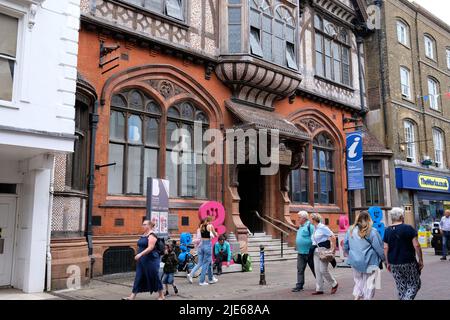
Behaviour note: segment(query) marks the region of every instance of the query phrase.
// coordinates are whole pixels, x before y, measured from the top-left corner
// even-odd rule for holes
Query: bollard
[[[259,285],[266,285],[265,274],[265,261],[264,257],[265,255],[264,250],[264,246],[262,245],[260,245],[260,280]]]

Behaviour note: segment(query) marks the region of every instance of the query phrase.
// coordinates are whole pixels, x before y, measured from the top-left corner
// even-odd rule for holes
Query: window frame
[[[169,0],[160,0],[161,2],[161,6],[160,11],[156,11],[156,10],[150,7],[146,7],[145,4],[145,0],[141,0],[142,5],[140,5],[129,0],[119,0],[121,3],[134,7],[134,8],[148,12],[177,23],[186,24],[187,20],[188,9],[187,9],[189,1],[184,0],[180,0],[182,6],[181,11],[183,16],[182,20],[167,14],[166,11],[167,1]]]
[[[439,128],[434,127],[432,130],[433,138],[434,156],[434,161],[437,168],[443,169],[446,167],[445,162],[445,144],[443,131]],[[439,137],[438,141],[437,142],[436,138]],[[436,159],[440,158],[439,161]],[[438,147],[439,144],[439,149]]]
[[[411,88],[411,80],[410,75],[411,77],[410,71],[407,67],[403,66],[401,66],[400,69],[400,77],[401,91],[402,97],[407,99],[411,99],[412,95]],[[403,73],[401,72],[405,72],[404,73],[407,78],[407,84],[404,84],[403,81]],[[407,88],[407,92],[405,94],[404,89]]]
[[[404,119],[404,132],[406,151],[406,156],[407,162],[409,162],[415,164],[417,163],[417,151],[415,139],[416,134],[415,129],[416,131],[416,124],[407,118],[405,121]]]
[[[397,19],[396,22],[397,40],[400,44],[404,45],[404,46],[409,48],[410,44],[409,33],[409,28],[408,24],[401,20]],[[400,29],[402,26],[404,30],[403,37],[404,35],[404,38],[405,42],[402,42],[401,38]]]
[[[146,142],[147,121],[151,119],[157,119],[159,133],[161,131],[163,119],[163,107],[154,99],[144,91],[137,88],[131,88],[114,93],[111,98],[110,119],[113,112],[123,113],[124,117],[124,135],[123,140],[117,140],[111,137],[111,127],[109,121],[109,127],[110,133],[108,139],[108,146],[115,145],[121,145],[123,148],[123,156],[122,161],[123,165],[122,172],[122,193],[111,193],[108,186],[108,195],[134,196],[145,196],[144,192],[145,188],[145,159],[146,149],[157,150],[156,176],[160,177],[161,173],[160,164],[160,153],[162,148],[161,141],[161,135],[158,135],[158,146]],[[140,172],[139,193],[129,191],[128,183],[129,165],[129,153],[130,147],[140,147]],[[129,119],[133,116],[138,116],[141,121],[141,137],[140,142],[129,142]],[[143,103],[143,109],[141,110],[130,108],[130,97],[133,92],[140,93]],[[114,106],[112,100],[113,96],[120,96],[126,103],[126,107]],[[160,114],[149,112],[145,109],[153,101],[159,108]],[[124,100],[125,93],[127,95]],[[108,177],[109,180],[109,172]]]
[[[438,111],[442,110],[441,109],[440,96],[440,85],[438,81],[434,78],[432,77],[428,77],[427,79],[428,95],[429,106],[431,110]],[[433,91],[433,93],[430,92]]]
[[[446,48],[446,59],[447,69],[450,70],[450,48]]]
[[[353,89],[352,51],[351,53],[352,46],[349,43],[349,31],[346,27],[339,28],[334,21],[315,12],[313,21],[314,33],[314,63],[315,75],[319,77],[340,85]],[[330,23],[334,28],[336,32],[341,31],[334,36],[331,35],[326,32],[326,21],[329,27]],[[339,63],[339,72],[340,80],[335,80],[335,63]],[[321,66],[322,74],[318,73],[318,59],[321,55]],[[335,57],[334,47],[337,46],[339,53],[339,58]],[[348,79],[345,79],[344,67],[348,68]],[[321,39],[320,44],[320,51],[317,47],[318,43],[317,39],[319,34]],[[326,74],[328,73],[327,58],[329,62],[329,71],[330,75]],[[346,40],[339,39],[344,36],[344,32],[346,36]],[[344,60],[344,51],[348,52]],[[329,43],[329,50],[327,50],[327,43]],[[317,26],[318,22],[320,22],[320,26]],[[348,80],[348,84],[344,81]]]
[[[363,194],[364,203],[366,207],[375,206],[384,206],[384,196],[383,191],[384,189],[382,175],[383,177],[383,164],[381,159],[370,159],[364,161],[364,167],[365,169],[364,173],[365,185],[365,190]],[[374,203],[373,193],[373,189],[375,180],[378,186],[378,191],[377,189],[378,195],[379,203]],[[373,164],[377,162],[378,168],[378,172],[372,172],[374,171],[367,172],[367,168],[370,166],[371,169],[373,169]],[[370,195],[370,197],[367,196],[368,192]]]
[[[174,123],[179,130],[183,125],[192,126],[191,144],[191,148],[190,152],[192,152],[194,157],[198,156],[197,155],[194,144],[194,127],[198,122],[196,119],[199,112],[203,113],[208,121],[201,123],[202,131],[206,130],[210,127],[210,123],[205,112],[194,103],[185,100],[174,104],[169,107],[166,117],[166,126],[164,129],[167,134],[167,126],[169,122]],[[207,199],[209,194],[208,190],[209,182],[209,174],[208,165],[204,163],[201,164],[206,166],[205,196],[198,196],[198,189],[196,189],[194,195],[187,195],[183,194],[182,181],[182,169],[183,164],[177,164],[177,192],[174,197],[178,198],[191,199]],[[185,103],[189,103],[193,109],[194,115],[194,120],[184,119],[181,113],[180,106]],[[170,152],[176,151],[173,147],[169,147],[167,142],[171,138],[166,135],[166,139],[164,147],[165,151],[166,163]],[[177,109],[180,115],[179,117],[174,117],[169,114],[169,110],[174,107]],[[196,176],[195,180],[197,181],[197,166],[200,164],[189,164],[196,166]],[[167,172],[167,164],[166,167],[165,178],[169,179]]]
[[[283,5],[277,6],[274,11],[271,6],[268,7],[270,14],[263,10],[261,10],[260,3],[256,9],[254,6],[255,0],[248,0],[249,4],[248,13],[249,11],[248,23],[249,45],[248,43],[249,53],[259,58],[288,69],[297,71],[299,70],[297,49],[296,42],[298,35],[298,26],[294,17],[289,10],[289,8]],[[289,24],[285,19],[281,19],[277,16],[280,15],[277,10],[286,10],[294,21],[294,24]],[[270,35],[271,50],[270,51],[270,58],[264,47],[264,34]],[[279,58],[276,53],[277,48],[276,43],[277,38],[283,42],[282,54]],[[252,31],[258,31],[259,37],[258,45],[254,44],[252,46]],[[264,29],[263,19],[268,17],[271,21],[270,26],[270,32]],[[275,28],[277,23],[282,24],[282,38],[276,35]],[[252,21],[252,12],[258,12],[255,14],[259,14],[258,25],[255,25]],[[292,29],[293,35],[293,42],[288,39],[287,32],[288,29]],[[291,45],[293,48],[293,54],[292,56],[288,50]],[[276,58],[284,60],[281,64]],[[261,49],[260,53],[257,47],[257,45]]]
[[[0,7],[0,13],[4,15],[12,18],[17,19],[16,51],[15,58],[7,55],[0,54],[0,59],[14,62],[14,69],[12,77],[11,94],[11,100],[4,100],[0,99],[0,106],[9,107],[13,108],[18,95],[20,80],[19,78],[21,73],[21,55],[23,55],[23,46],[22,42],[25,35],[23,31],[24,29],[23,25],[24,23],[24,14],[21,12],[12,9]]]
[[[435,52],[436,44],[436,40],[435,42],[434,38],[427,34],[425,34],[424,37],[425,55],[428,58],[434,61],[436,61]],[[431,49],[430,47],[428,44],[431,44]],[[430,50],[432,51],[429,51]]]

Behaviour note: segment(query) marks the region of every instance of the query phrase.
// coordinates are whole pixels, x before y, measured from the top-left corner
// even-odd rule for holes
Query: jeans
[[[450,231],[443,231],[442,236],[442,256],[445,257],[447,256],[448,250],[448,241],[450,241]]]
[[[205,282],[206,272],[208,272],[208,277],[209,281],[213,281],[212,264],[212,247],[211,240],[202,240],[202,243],[199,249],[198,253],[199,261],[199,265],[201,265],[202,270],[200,276],[200,283],[201,283]]]
[[[162,283],[164,284],[168,284],[173,285],[174,283],[174,273],[164,273]]]
[[[218,274],[221,274],[222,272],[222,266],[223,262],[229,262],[228,259],[228,251],[226,252],[220,252],[216,255],[215,256],[215,265],[217,268]]]
[[[304,285],[305,281],[305,277],[304,275],[307,264],[315,277],[314,262],[313,257],[308,254],[298,254],[297,259],[297,282],[296,287],[302,289]]]

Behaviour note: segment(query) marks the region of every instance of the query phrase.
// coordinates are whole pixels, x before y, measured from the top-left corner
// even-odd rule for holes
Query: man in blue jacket
[[[307,264],[309,266],[314,276],[315,276],[314,266],[314,262],[313,257],[311,253],[312,241],[311,237],[314,232],[314,226],[310,222],[308,213],[305,211],[299,211],[299,223],[300,223],[296,238],[296,249],[298,253],[297,260],[297,282],[296,287],[292,289],[292,292],[297,292],[302,291],[305,282],[305,278],[304,274]]]
[[[222,273],[222,266],[223,262],[227,262],[227,268],[230,264],[231,258],[231,251],[230,244],[225,240],[225,236],[221,235],[216,243],[214,247],[215,267],[217,267],[218,274],[221,275]]]

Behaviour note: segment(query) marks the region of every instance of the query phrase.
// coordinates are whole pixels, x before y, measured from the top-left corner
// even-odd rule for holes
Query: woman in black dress
[[[153,231],[154,223],[148,220],[145,220],[142,226],[144,230],[144,233],[138,241],[138,253],[135,257],[136,263],[136,274],[132,294],[123,300],[134,300],[137,294],[143,292],[151,292],[149,293],[158,292],[159,294],[158,300],[164,300],[163,288],[161,280],[159,276],[160,262],[160,256],[158,252],[154,250],[157,239],[157,237]]]

